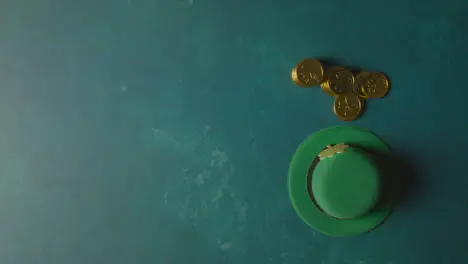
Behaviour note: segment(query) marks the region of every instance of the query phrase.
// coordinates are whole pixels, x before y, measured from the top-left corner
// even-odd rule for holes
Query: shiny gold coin
[[[354,120],[358,118],[362,112],[363,106],[363,101],[356,95],[352,93],[346,93],[348,94],[343,94],[336,97],[335,100],[333,110],[336,116],[340,119],[344,121],[350,121]]]
[[[353,89],[353,93],[357,95],[361,98],[368,98],[368,97],[363,91],[363,82],[372,74],[369,72],[361,72],[355,76],[355,83]]]
[[[387,77],[382,73],[377,72],[373,72],[363,81],[362,86],[362,91],[367,97],[372,98],[381,98],[385,96],[388,92],[389,88],[389,81]]]
[[[292,73],[292,78],[293,82],[300,86],[305,87],[309,87],[317,85],[320,85],[323,79],[324,71],[323,65],[318,60],[314,59],[305,59],[299,63],[293,68]]]
[[[342,94],[354,92],[353,91],[355,80],[354,74],[349,70],[345,69],[335,73],[330,76],[329,75],[328,84],[330,88],[330,89],[333,93],[337,95]]]
[[[320,85],[323,91],[329,95],[332,96],[336,96],[337,94],[335,93],[330,89],[329,80],[331,76],[335,76],[336,74],[337,73],[343,70],[345,70],[345,68],[340,66],[334,66],[336,67],[332,67],[327,70],[324,75],[324,79],[322,83]]]

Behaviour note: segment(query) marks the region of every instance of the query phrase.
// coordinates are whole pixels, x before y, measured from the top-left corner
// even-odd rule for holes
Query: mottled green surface
[[[354,264],[467,263],[468,259],[466,228],[468,193],[464,188],[468,183],[465,147],[468,143],[465,111],[461,111],[467,96],[468,74],[464,73],[468,50],[468,2],[460,0],[434,1],[344,1],[305,1],[126,0],[0,0],[0,263],[70,264],[171,263],[283,263]],[[353,124],[371,129],[387,141],[397,153],[412,160],[407,174],[418,183],[385,225],[370,234],[348,239],[329,238],[316,233],[296,216],[287,195],[286,178],[289,161],[297,146],[312,132],[331,125],[342,124],[331,113],[332,100],[317,89],[301,89],[291,84],[290,71],[296,62],[308,56],[328,56],[346,65],[387,72],[392,82],[392,89],[387,99],[369,102],[365,115]]]

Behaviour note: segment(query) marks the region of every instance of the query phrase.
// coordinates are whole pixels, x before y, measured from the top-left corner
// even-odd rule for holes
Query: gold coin
[[[330,89],[333,93],[337,95],[341,94],[350,93],[353,91],[355,80],[354,74],[350,71],[346,69],[343,69],[329,76],[328,83]]]
[[[357,119],[360,115],[362,111],[363,107],[363,101],[356,95],[352,93],[346,93],[348,94],[343,94],[336,97],[335,100],[333,110],[336,116],[340,119],[344,121],[351,121]]]
[[[362,91],[367,97],[372,98],[381,98],[385,96],[388,92],[389,88],[389,81],[387,77],[382,73],[376,72],[372,72],[369,77],[364,80],[362,86]]]
[[[363,91],[363,82],[372,74],[369,72],[360,72],[360,73],[356,75],[355,79],[354,90],[353,88],[353,93],[357,95],[361,98],[368,98],[368,97]]]
[[[336,73],[345,69],[344,67],[336,66],[334,67],[332,67],[325,72],[324,76],[324,80],[320,85],[323,91],[329,95],[334,96],[338,95],[337,94],[333,92],[330,88],[329,80],[331,76],[337,75],[336,74]]]
[[[314,59],[305,59],[299,63],[293,68],[292,73],[292,78],[293,82],[300,86],[305,87],[309,87],[317,85],[320,85],[323,79],[324,71],[323,65],[318,60]]]

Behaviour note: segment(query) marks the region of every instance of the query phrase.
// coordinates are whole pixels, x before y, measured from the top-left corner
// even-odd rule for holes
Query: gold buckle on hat
[[[342,153],[346,150],[345,149],[349,148],[349,145],[347,145],[344,143],[338,143],[340,144],[332,145],[327,145],[327,148],[322,151],[318,154],[319,159],[321,160],[325,158],[330,157],[338,153]]]

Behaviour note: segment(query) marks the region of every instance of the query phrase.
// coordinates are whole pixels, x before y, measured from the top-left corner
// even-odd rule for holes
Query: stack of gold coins
[[[383,73],[377,72],[360,72],[356,77],[356,84],[354,87],[354,93],[360,97],[365,99],[374,98],[382,98],[386,96],[389,90],[389,80]]]
[[[300,86],[305,87],[310,87],[320,85],[323,79],[324,72],[324,68],[322,64],[318,60],[314,59],[305,59],[297,64],[292,71],[292,78],[293,82]]]
[[[344,121],[352,121],[358,118],[361,114],[363,110],[364,106],[364,101],[353,93],[344,93],[346,94],[341,94],[335,97],[335,101],[333,107],[333,111],[336,116],[340,119]]]
[[[320,85],[323,91],[328,94],[333,96],[337,96],[342,94],[351,93],[353,89],[355,81],[354,74],[349,70],[343,67],[338,66],[329,68],[324,76],[324,81]]]
[[[375,72],[360,72],[355,77],[352,71],[341,66],[337,66],[331,67],[325,71],[323,66],[318,59],[305,59],[297,64],[292,71],[292,79],[295,84],[304,87],[320,86],[323,91],[327,94],[335,97],[333,109],[334,114],[340,119],[344,121],[351,121],[357,119],[361,114],[364,107],[364,103],[363,99],[378,98],[382,98],[388,93],[389,87],[389,80],[383,73]]]

